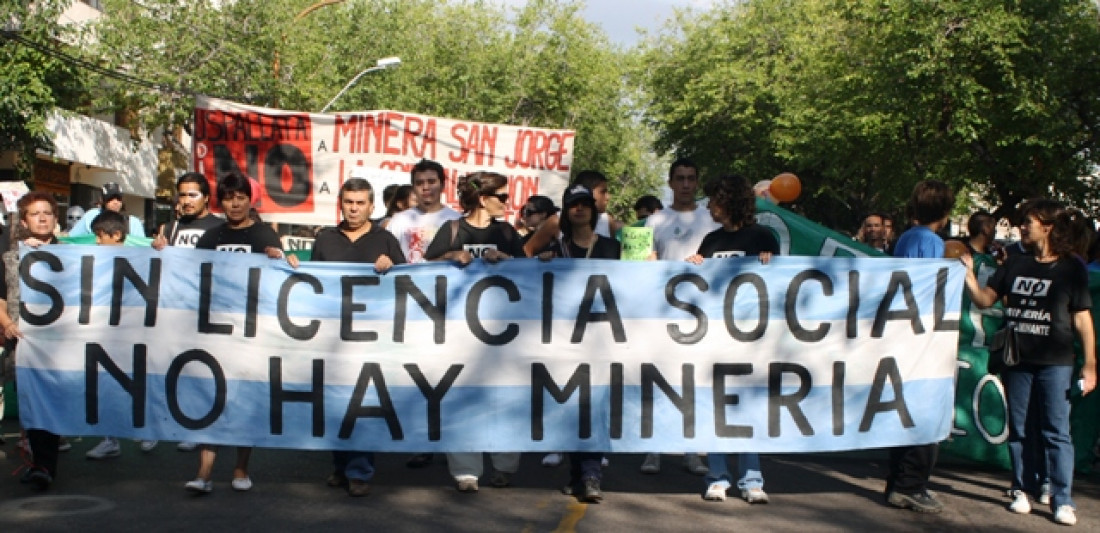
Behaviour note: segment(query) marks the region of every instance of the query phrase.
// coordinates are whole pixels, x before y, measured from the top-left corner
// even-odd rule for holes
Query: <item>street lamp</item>
[[[324,107],[320,113],[325,113],[341,95],[342,95],[363,76],[371,72],[399,66],[401,63],[401,58],[395,57],[388,57],[377,60],[376,65],[364,70],[351,79]]]

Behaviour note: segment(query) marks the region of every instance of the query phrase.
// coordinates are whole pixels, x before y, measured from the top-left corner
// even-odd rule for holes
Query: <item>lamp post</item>
[[[333,104],[337,99],[341,96],[363,76],[371,72],[399,66],[401,63],[400,57],[387,57],[377,60],[375,66],[365,69],[354,77],[322,108],[321,113],[325,113]]]

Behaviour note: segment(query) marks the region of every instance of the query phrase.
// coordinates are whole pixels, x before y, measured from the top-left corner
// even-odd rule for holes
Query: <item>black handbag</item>
[[[1018,342],[1018,334],[1013,323],[1009,322],[1001,329],[995,333],[990,344],[988,366],[989,373],[999,373],[1020,363],[1021,359]]]

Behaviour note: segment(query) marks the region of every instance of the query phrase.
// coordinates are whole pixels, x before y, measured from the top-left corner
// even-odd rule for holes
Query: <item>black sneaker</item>
[[[326,485],[333,488],[342,487],[347,487],[349,482],[348,478],[341,473],[333,472],[326,480]]]
[[[599,503],[603,497],[599,482],[600,481],[594,478],[589,478],[584,481],[583,500],[587,502],[595,503]]]
[[[911,509],[918,512],[925,513],[940,513],[943,509],[943,504],[932,495],[925,490],[914,494],[906,494],[894,491],[889,493],[887,497],[887,502],[895,507]]]
[[[27,476],[27,482],[34,488],[38,490],[47,490],[52,483],[52,477],[44,469],[36,468],[31,470]]]

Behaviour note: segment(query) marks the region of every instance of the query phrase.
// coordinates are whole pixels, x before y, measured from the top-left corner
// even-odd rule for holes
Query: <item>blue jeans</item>
[[[1033,462],[1046,458],[1049,466],[1052,510],[1064,504],[1073,506],[1071,492],[1074,464],[1074,451],[1070,433],[1070,407],[1069,394],[1073,372],[1073,366],[1044,366],[1023,364],[1002,372],[1009,415],[1009,430],[1008,445],[1013,471],[1013,486],[1032,494],[1038,493],[1036,472],[1041,468]],[[1027,422],[1029,406],[1037,410],[1039,435],[1029,435]],[[1040,450],[1033,450],[1037,445]]]
[[[333,451],[333,458],[334,472],[344,475],[347,479],[366,482],[371,480],[375,473],[373,452],[345,451]]]
[[[569,452],[570,470],[570,482],[574,483],[589,479],[594,479],[598,482],[602,477],[602,469],[601,462],[604,454],[601,452]]]
[[[755,453],[727,454],[722,453],[707,453],[707,460],[709,471],[705,477],[706,487],[716,484],[724,487],[728,490],[731,485],[731,476],[729,471],[727,458],[731,455],[737,458],[738,468],[738,478],[737,487],[742,490],[763,487],[764,482],[761,470],[759,455]]]

